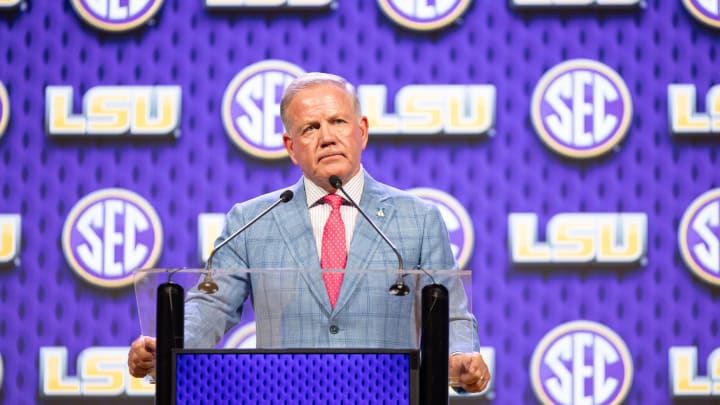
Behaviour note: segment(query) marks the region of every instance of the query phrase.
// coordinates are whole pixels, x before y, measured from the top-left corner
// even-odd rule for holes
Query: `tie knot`
[[[340,196],[336,194],[329,194],[322,198],[326,203],[330,204],[333,210],[337,209],[341,206],[344,201],[343,197]]]

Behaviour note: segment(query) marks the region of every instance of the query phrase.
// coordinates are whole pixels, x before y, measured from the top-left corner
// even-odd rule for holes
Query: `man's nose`
[[[334,132],[330,127],[326,126],[322,126],[320,129],[320,136],[321,144],[324,145],[334,144],[337,138],[335,133]]]

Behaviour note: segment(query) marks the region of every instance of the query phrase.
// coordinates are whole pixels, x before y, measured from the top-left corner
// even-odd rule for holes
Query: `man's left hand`
[[[491,376],[488,368],[481,354],[477,352],[471,353],[455,353],[449,356],[449,381],[451,385],[460,387],[469,392],[481,392],[488,386]]]

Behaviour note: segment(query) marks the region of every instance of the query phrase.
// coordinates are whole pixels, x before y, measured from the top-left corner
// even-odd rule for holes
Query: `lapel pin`
[[[385,213],[384,212],[384,208],[378,208],[377,211],[376,215],[379,217],[384,217]]]

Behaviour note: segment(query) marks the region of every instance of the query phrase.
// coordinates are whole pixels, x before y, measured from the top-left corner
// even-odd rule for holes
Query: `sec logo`
[[[702,280],[716,286],[720,286],[720,187],[704,193],[696,198],[686,210],[679,225],[678,236],[679,247],[683,260],[692,272]]]
[[[547,333],[538,345],[532,357],[530,370],[533,389],[542,404],[621,404],[627,395],[633,378],[633,362],[625,342],[612,330],[601,324],[589,321],[572,321],[559,326]]]
[[[154,266],[161,251],[163,234],[158,215],[150,204],[140,196],[130,191],[122,189],[104,189],[92,193],[83,198],[73,207],[66,220],[63,228],[62,239],[63,252],[70,267],[81,277],[92,284],[112,289],[133,284],[133,270]]]
[[[75,10],[83,20],[94,27],[105,31],[118,32],[127,31],[138,27],[146,23],[155,15],[162,5],[165,0],[72,0],[72,4]]]
[[[470,0],[378,0],[378,4],[385,14],[394,22],[408,29],[420,31],[428,31],[442,28],[447,26],[459,19],[461,15],[465,12],[471,2]]]
[[[720,28],[720,1],[716,0],[683,0],[683,4],[693,17],[699,21],[713,28]]]
[[[7,92],[2,82],[0,80],[0,138],[2,138],[9,121],[10,110],[10,106]]]
[[[259,158],[272,159],[285,158],[287,154],[283,141],[284,130],[280,117],[280,103],[285,89],[291,81],[305,73],[302,69],[287,62],[276,60],[268,60],[253,64],[244,69],[235,76],[225,90],[222,105],[222,118],[225,129],[229,137],[239,148],[248,153]]]
[[[590,60],[578,59],[564,62],[549,70],[541,79],[535,89],[532,97],[531,108],[532,123],[541,139],[549,148],[566,157],[583,159],[597,157],[613,149],[624,137],[629,129],[633,110],[630,95],[626,85],[620,76],[606,65]]]

